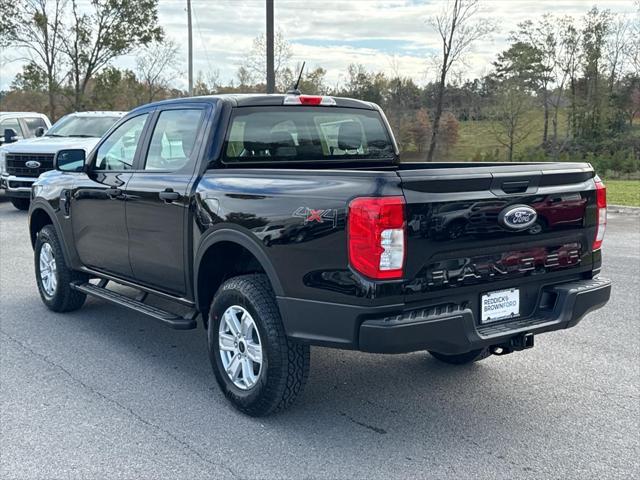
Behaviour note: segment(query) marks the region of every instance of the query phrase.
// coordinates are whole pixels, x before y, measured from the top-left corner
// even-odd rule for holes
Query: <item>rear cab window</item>
[[[241,107],[234,109],[224,148],[223,162],[228,164],[261,163],[339,162],[364,160],[395,160],[395,149],[386,126],[379,112],[374,110],[351,108],[308,106],[262,106],[260,107]]]
[[[37,117],[27,117],[22,119],[23,120],[31,136],[35,136],[36,130],[41,127],[47,130],[47,125],[43,118]]]

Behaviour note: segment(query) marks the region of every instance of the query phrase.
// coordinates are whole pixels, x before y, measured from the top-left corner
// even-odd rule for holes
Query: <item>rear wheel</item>
[[[433,357],[442,362],[455,365],[461,365],[479,361],[484,359],[491,355],[489,348],[483,348],[460,354],[448,355],[430,351],[429,352]]]
[[[12,204],[16,209],[24,211],[28,210],[30,205],[30,199],[26,198],[11,198],[10,200]]]
[[[289,407],[303,390],[308,376],[310,360],[310,347],[287,339],[272,289],[266,275],[246,275],[229,279],[220,287],[212,302],[208,327],[209,355],[216,379],[222,391],[237,409],[251,416],[263,416]]]
[[[61,246],[54,227],[51,225],[47,225],[38,232],[34,254],[36,280],[42,301],[50,309],[57,312],[66,312],[79,309],[86,299],[86,295],[71,288],[71,283],[75,281],[83,282],[87,281],[86,275],[69,269],[65,263]]]

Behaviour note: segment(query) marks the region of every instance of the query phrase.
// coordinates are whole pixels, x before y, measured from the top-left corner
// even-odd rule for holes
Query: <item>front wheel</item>
[[[289,407],[303,390],[308,376],[310,361],[310,347],[287,339],[273,292],[266,276],[257,274],[234,277],[226,281],[216,293],[211,306],[208,327],[208,342],[210,359],[217,382],[225,395],[237,409],[251,416],[263,416]]]
[[[62,248],[54,227],[51,225],[47,225],[38,232],[34,254],[36,279],[39,292],[42,300],[48,308],[56,312],[66,312],[79,309],[84,303],[86,295],[71,288],[71,283],[75,281],[82,282],[88,281],[86,275],[69,269],[64,260]]]
[[[455,365],[462,365],[479,361],[484,359],[491,355],[489,348],[483,348],[460,354],[449,355],[431,351],[429,352],[433,357],[442,362]]]
[[[19,210],[24,211],[28,210],[30,205],[30,199],[28,198],[11,198],[10,200],[12,204],[15,208]]]

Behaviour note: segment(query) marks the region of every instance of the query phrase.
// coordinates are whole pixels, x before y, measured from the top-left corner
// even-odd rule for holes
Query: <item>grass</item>
[[[487,120],[460,122],[459,139],[449,154],[449,161],[469,161],[479,154],[492,153],[498,149],[499,152],[497,161],[507,161],[507,149],[499,143],[496,137],[496,128],[492,121]],[[525,139],[514,148],[516,154],[527,148],[539,145],[542,141],[543,121],[543,115],[541,111],[534,111],[525,120],[525,124],[530,133]],[[559,116],[559,138],[564,137],[566,130],[566,115],[562,111]],[[548,129],[551,136],[551,122]]]
[[[607,188],[607,203],[613,205],[640,206],[640,180],[605,180],[605,184]]]
[[[481,120],[479,121],[461,121],[459,125],[459,140],[446,157],[437,159],[444,161],[472,161],[480,156],[489,154],[493,156],[492,161],[507,161],[507,150],[496,140],[495,127],[490,120]],[[605,183],[607,187],[607,199],[609,204],[640,207],[640,180],[617,180],[609,179],[605,178]],[[529,147],[535,147],[541,144],[543,127],[543,115],[541,111],[535,111],[530,114],[525,123],[531,132],[528,137],[515,147],[515,156]],[[559,117],[559,138],[563,138],[566,134],[567,122],[566,112],[561,111]],[[407,152],[404,156],[405,161],[425,161],[426,153]],[[632,136],[640,137],[640,121],[636,121],[632,130]],[[637,178],[637,173],[626,177],[628,178]],[[549,128],[549,136],[552,132],[550,123]],[[497,149],[497,155],[493,155]]]

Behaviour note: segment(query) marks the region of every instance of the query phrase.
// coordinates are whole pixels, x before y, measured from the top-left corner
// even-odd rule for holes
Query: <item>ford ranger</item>
[[[573,327],[588,313],[603,306],[610,297],[611,282],[599,276],[606,221],[606,188],[588,163],[400,163],[397,145],[381,108],[366,101],[291,93],[284,95],[225,95],[164,101],[137,108],[119,121],[88,155],[77,149],[61,150],[54,160],[56,171],[43,174],[33,185],[29,229],[35,253],[35,277],[43,303],[54,312],[78,310],[89,295],[142,313],[176,329],[194,329],[199,321],[207,333],[210,360],[217,382],[228,399],[240,410],[255,417],[284,409],[300,394],[309,373],[310,345],[383,353],[429,351],[436,359],[453,365],[532,348],[536,335]]]
[[[2,145],[0,149],[0,188],[5,189],[5,194],[10,200],[15,208],[22,210],[28,210],[31,185],[39,175],[46,171],[53,169],[53,159],[58,150],[71,148],[84,149],[88,152],[97,144],[101,136],[120,118],[127,112],[121,112],[103,111],[99,112],[86,112],[69,114],[61,118],[44,134],[44,128],[36,138],[27,138],[16,143]]]

